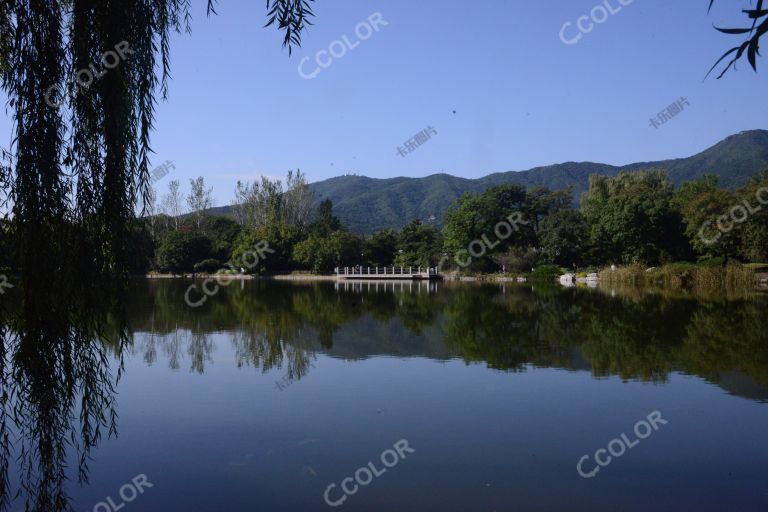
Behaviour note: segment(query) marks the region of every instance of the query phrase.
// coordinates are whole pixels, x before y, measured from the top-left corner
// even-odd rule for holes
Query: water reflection
[[[456,358],[503,372],[524,372],[531,366],[590,372],[595,378],[616,377],[664,384],[674,371],[695,375],[716,384],[729,393],[757,401],[768,401],[768,333],[762,327],[768,306],[767,296],[711,297],[671,296],[658,293],[605,292],[575,288],[448,284],[376,286],[368,283],[323,283],[301,284],[255,281],[228,287],[199,309],[188,308],[182,299],[186,284],[178,281],[135,281],[121,305],[69,297],[64,313],[44,315],[45,307],[36,306],[37,316],[0,310],[2,408],[0,420],[0,509],[7,509],[13,498],[12,487],[19,491],[25,510],[70,510],[65,483],[70,479],[88,480],[88,457],[104,435],[117,433],[115,388],[125,354],[137,355],[148,365],[165,364],[172,370],[206,374],[218,344],[227,339],[234,350],[233,367],[269,372],[279,369],[284,376],[279,389],[306,376],[320,355],[351,361],[378,356],[423,357],[441,361]]]
[[[0,509],[23,505],[24,511],[53,511],[72,510],[66,486],[69,481],[88,482],[88,463],[91,452],[105,435],[117,435],[117,421],[115,386],[120,373],[122,348],[129,342],[124,315],[98,292],[64,293],[62,288],[52,288],[42,293],[24,294],[17,289],[4,301],[0,319],[0,448]],[[111,289],[106,282],[103,292]]]
[[[768,400],[768,357],[768,333],[759,327],[768,307],[766,295],[701,299],[689,296],[676,297],[657,293],[605,293],[598,291],[555,287],[437,285],[400,284],[383,286],[367,283],[338,283],[289,284],[276,282],[249,282],[220,293],[213,302],[197,310],[179,308],[179,283],[162,282],[138,283],[137,296],[150,298],[155,302],[135,304],[131,324],[136,331],[145,331],[149,339],[161,339],[165,352],[171,354],[171,367],[178,367],[179,341],[184,342],[192,370],[202,372],[213,348],[204,334],[223,331],[230,333],[239,366],[249,365],[267,371],[285,366],[292,380],[305,376],[318,352],[350,360],[386,355],[439,359],[460,358],[469,363],[482,363],[497,371],[524,371],[528,365],[589,371],[597,378],[617,376],[623,379],[663,383],[675,371],[696,375],[740,393],[734,374],[744,376],[745,396],[755,397],[755,385],[761,389],[759,396]],[[147,361],[152,360],[157,341],[140,345]]]

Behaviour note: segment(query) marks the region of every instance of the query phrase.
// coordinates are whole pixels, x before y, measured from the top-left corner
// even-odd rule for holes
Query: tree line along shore
[[[682,284],[703,281],[739,283],[761,278],[768,255],[768,171],[755,175],[747,185],[735,191],[719,187],[713,175],[674,188],[663,171],[651,170],[609,176],[593,175],[578,205],[574,207],[571,190],[527,189],[518,185],[499,185],[478,194],[466,194],[454,202],[438,222],[415,220],[398,229],[387,229],[363,236],[349,231],[334,213],[330,199],[317,203],[302,172],[290,173],[285,181],[264,178],[254,183],[238,183],[231,216],[210,216],[212,189],[206,188],[203,177],[191,181],[189,195],[183,196],[178,180],[170,182],[167,193],[158,200],[153,192],[144,205],[144,214],[133,223],[127,248],[130,272],[137,275],[156,274],[178,275],[222,272],[247,275],[316,274],[331,273],[335,267],[438,267],[442,273],[457,275],[503,274],[547,278],[566,272],[580,273],[599,272],[602,280],[640,284],[661,281]],[[13,250],[14,221],[5,220],[2,231],[2,267],[17,271]],[[248,255],[257,244],[267,244],[269,252],[247,265]],[[501,231],[499,225],[512,218],[518,220]]]

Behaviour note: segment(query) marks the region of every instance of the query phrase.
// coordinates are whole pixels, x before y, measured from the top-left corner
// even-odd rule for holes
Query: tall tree
[[[718,257],[726,260],[738,256],[741,237],[741,226],[731,226],[737,228],[724,232],[717,229],[718,218],[737,202],[734,192],[718,188],[718,178],[713,175],[707,175],[696,181],[683,183],[679,190],[675,192],[674,202],[675,206],[681,213],[686,235],[693,249],[697,255],[704,259]]]
[[[281,180],[271,180],[263,175],[260,182],[237,182],[235,204],[235,217],[245,225],[251,228],[257,228],[279,223],[282,215],[283,189]]]
[[[682,222],[679,214],[672,204],[673,188],[664,171],[650,170],[632,173],[623,172],[615,177],[596,175],[590,177],[589,189],[583,198],[582,212],[590,225],[591,242],[607,262],[640,263],[655,264],[677,258],[686,253],[687,243],[683,234]]]
[[[325,199],[318,205],[314,219],[310,227],[310,231],[315,234],[322,236],[327,236],[334,232],[342,229],[341,221],[333,213],[333,202],[329,199]]]
[[[266,177],[262,177],[260,182],[251,183],[238,181],[235,190],[235,198],[232,204],[234,216],[237,222],[245,226],[256,228],[277,223],[302,227],[307,225],[312,211],[313,195],[306,180],[306,176],[299,170],[295,173],[290,170],[287,175],[285,191],[281,180],[272,180]]]
[[[169,192],[164,197],[162,203],[163,212],[173,220],[175,228],[178,230],[179,226],[180,217],[183,213],[182,206],[182,198],[180,190],[180,184],[178,180],[173,180],[169,182]]]
[[[394,264],[398,266],[428,267],[434,266],[438,263],[440,252],[442,245],[442,238],[440,234],[433,226],[424,224],[419,220],[415,220],[401,229],[398,238],[398,249]]]
[[[572,186],[564,190],[552,191],[543,187],[537,187],[527,191],[526,198],[526,205],[525,209],[528,220],[532,222],[532,226],[535,233],[540,231],[542,220],[546,217],[557,212],[569,209],[573,207],[572,191]]]
[[[524,187],[517,185],[504,185],[491,188],[478,196],[466,194],[454,203],[445,214],[443,232],[445,252],[453,262],[462,252],[466,252],[472,243],[481,240],[486,248],[481,256],[471,257],[471,266],[477,269],[488,269],[497,267],[498,255],[517,249],[535,246],[536,234],[531,217],[534,213],[540,215],[550,208],[549,201],[544,199],[554,194],[544,189],[539,189],[536,195],[529,197]],[[513,223],[509,221],[510,217],[519,221]],[[506,223],[500,228],[500,223]]]
[[[282,222],[289,225],[304,226],[308,224],[312,210],[314,196],[304,175],[299,168],[295,173],[292,171],[288,171],[286,182],[286,191],[284,192],[282,204]]]
[[[397,252],[398,242],[398,234],[392,230],[384,230],[376,232],[364,241],[363,252],[367,264],[373,266],[387,266],[392,265]]]
[[[195,220],[197,230],[200,231],[202,222],[205,212],[213,206],[213,200],[212,196],[213,188],[205,188],[205,179],[201,176],[194,180],[190,180],[190,192],[186,200],[190,210]]]
[[[563,210],[554,213],[544,218],[539,235],[539,243],[543,256],[548,262],[567,267],[583,263],[586,257],[589,232],[588,226],[582,214],[576,210]]]
[[[748,220],[744,222],[742,230],[742,248],[741,253],[746,259],[756,262],[768,262],[768,169],[754,176],[749,183],[737,191],[737,195],[749,214]]]

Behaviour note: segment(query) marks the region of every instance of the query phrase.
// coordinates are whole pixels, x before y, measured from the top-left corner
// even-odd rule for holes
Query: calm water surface
[[[106,511],[105,498],[120,506],[119,488],[142,473],[152,485],[121,511],[331,511],[324,494],[341,510],[380,511],[643,510],[768,510],[768,363],[767,296],[698,299],[649,294],[523,286],[399,285],[288,284],[258,281],[237,283],[221,291],[199,309],[189,308],[182,299],[188,282],[139,281],[134,284],[129,307],[132,342],[123,355],[124,369],[116,387],[117,437],[104,437],[91,454],[89,485],[68,485],[77,511]],[[655,411],[664,420],[648,432],[636,424]],[[115,375],[118,356],[113,349],[110,364]],[[365,487],[351,480],[343,481],[357,472]],[[21,480],[17,467],[11,474],[12,485]]]

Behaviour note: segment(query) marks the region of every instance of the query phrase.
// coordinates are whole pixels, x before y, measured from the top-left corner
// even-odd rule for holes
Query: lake
[[[349,511],[672,510],[768,510],[768,295],[698,297],[627,290],[566,289],[552,286],[412,283],[408,284],[237,282],[211,295],[203,306],[191,309],[183,298],[189,282],[178,280],[134,281],[128,300],[128,327],[132,340],[121,350],[107,343],[106,365],[115,384],[109,407],[116,415],[112,437],[106,431],[90,451],[89,484],[76,484],[78,460],[69,446],[66,491],[78,511]],[[14,490],[27,479],[12,456],[9,479]],[[34,445],[35,438],[12,442],[17,457],[22,444]],[[77,396],[90,396],[93,390],[77,389]],[[24,509],[16,499],[8,510]]]

